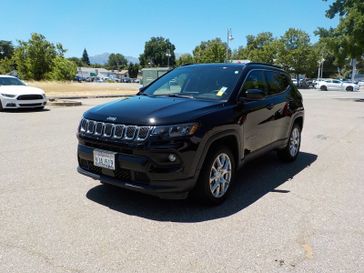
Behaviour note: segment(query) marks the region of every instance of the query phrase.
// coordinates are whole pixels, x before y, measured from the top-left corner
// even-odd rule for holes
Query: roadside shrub
[[[51,71],[47,74],[47,78],[51,80],[58,80],[60,81],[73,80],[77,72],[77,67],[75,63],[62,57],[58,56],[53,61],[53,63]]]

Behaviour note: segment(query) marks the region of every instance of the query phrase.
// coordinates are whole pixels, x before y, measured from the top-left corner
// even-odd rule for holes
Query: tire
[[[327,91],[327,86],[324,85],[320,87],[320,90],[323,91]]]
[[[347,88],[346,86],[346,91],[353,91],[353,87],[352,86],[348,86]]]
[[[292,128],[287,145],[286,147],[282,149],[277,151],[278,158],[283,161],[286,162],[291,162],[295,160],[296,160],[297,156],[298,156],[301,143],[301,128],[299,124],[295,123]]]
[[[230,191],[235,177],[236,169],[236,164],[235,159],[233,154],[229,148],[225,146],[218,146],[212,148],[207,155],[203,166],[195,189],[193,193],[196,199],[200,202],[210,205],[217,205],[223,202],[226,198]],[[213,176],[214,178],[210,178]]]
[[[0,99],[0,112],[4,111],[3,110],[2,103]]]

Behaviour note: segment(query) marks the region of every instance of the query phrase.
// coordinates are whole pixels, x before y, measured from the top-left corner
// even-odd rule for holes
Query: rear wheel
[[[320,90],[323,91],[327,91],[327,86],[324,85],[320,87]]]
[[[287,162],[291,162],[295,160],[298,156],[301,142],[301,127],[296,123],[295,123],[291,131],[290,135],[289,140],[286,147],[280,150],[278,150],[277,154],[279,158],[283,161]]]
[[[346,86],[346,91],[353,91],[353,87],[352,86],[348,86],[347,88]]]
[[[210,151],[206,157],[206,160],[201,171],[200,175],[195,191],[198,201],[211,205],[216,205],[221,203],[225,200],[227,196],[230,191],[233,181],[235,177],[235,160],[233,154],[229,148],[225,146],[218,146]]]

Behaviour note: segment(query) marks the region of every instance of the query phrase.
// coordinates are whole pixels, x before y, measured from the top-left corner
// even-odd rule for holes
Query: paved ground
[[[291,164],[280,164],[272,153],[242,168],[234,193],[221,207],[210,208],[202,207],[189,201],[165,201],[119,189],[110,189],[76,173],[76,128],[82,113],[91,106],[104,100],[84,100],[84,106],[71,108],[54,107],[42,112],[20,112],[0,113],[0,272],[159,272],[363,272],[364,264],[364,177],[364,99],[364,93],[324,92],[305,90],[304,95],[307,115],[303,135],[302,152],[298,160]]]

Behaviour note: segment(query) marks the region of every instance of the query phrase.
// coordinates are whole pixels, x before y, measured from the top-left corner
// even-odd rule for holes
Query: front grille
[[[19,104],[19,106],[24,106],[25,107],[26,106],[31,107],[38,106],[42,106],[42,103],[34,103],[30,104]]]
[[[28,95],[22,95],[18,96],[17,100],[34,100],[43,99],[43,96],[41,95],[32,94]]]
[[[114,171],[95,166],[94,165],[92,161],[90,161],[83,159],[79,158],[79,163],[80,167],[92,173],[100,175],[105,175],[113,177],[126,182],[134,182],[132,181],[140,182],[144,184],[148,184],[150,180],[149,180],[148,176],[144,173],[138,172],[134,172],[130,170],[121,168],[118,168]]]
[[[107,138],[130,140],[143,141],[147,139],[153,127],[151,126],[146,126],[126,125],[107,123],[92,121],[93,120],[82,119],[80,125],[80,132],[89,135],[101,136]]]

